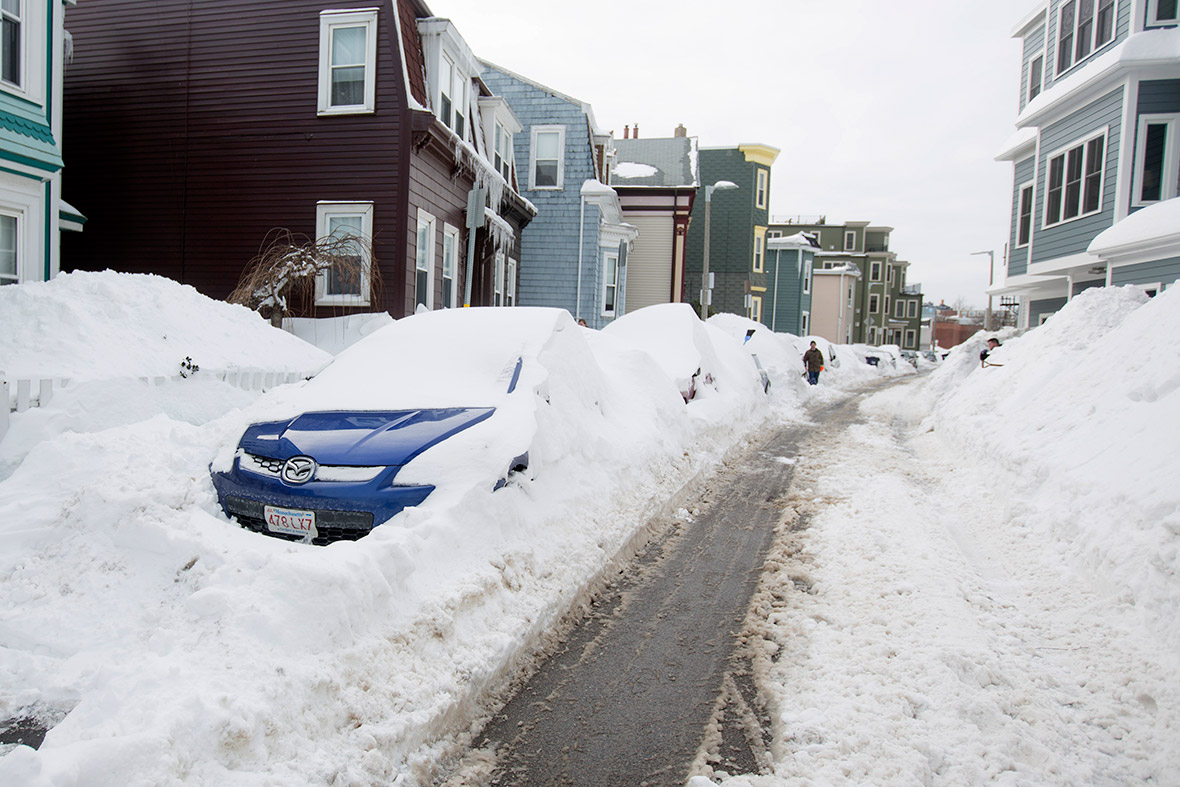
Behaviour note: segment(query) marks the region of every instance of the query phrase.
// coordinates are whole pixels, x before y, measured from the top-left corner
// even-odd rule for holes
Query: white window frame
[[[855,251],[856,245],[856,231],[845,231],[844,236],[844,251]]]
[[[1044,85],[1044,54],[1042,53],[1033,58],[1029,63],[1029,79],[1027,101],[1031,102],[1042,92]],[[1034,74],[1036,74],[1036,78],[1034,80]]]
[[[756,187],[755,194],[756,196],[755,207],[759,209],[766,209],[768,201],[768,185],[769,173],[766,169],[758,168],[756,174]]]
[[[327,272],[322,272],[317,276],[315,302],[317,306],[364,306],[370,304],[371,291],[371,240],[373,236],[373,202],[351,202],[319,201],[317,205],[316,235],[321,240],[329,237],[330,218],[358,216],[361,218],[361,236],[368,241],[363,256],[363,273],[361,277],[359,294],[327,294]]]
[[[917,339],[917,335],[915,329],[905,329],[904,334],[904,340],[906,349],[916,349]]]
[[[875,293],[869,293],[869,306],[868,310],[870,314],[878,314],[880,307],[880,296]]]
[[[505,306],[513,308],[516,304],[516,289],[517,281],[518,261],[513,258],[508,258],[507,271],[507,276],[505,288]]]
[[[541,125],[532,127],[530,133],[529,184],[529,190],[562,190],[564,186],[565,140],[566,127],[562,125]],[[536,171],[538,136],[548,133],[556,133],[558,137],[558,151],[556,185],[538,186],[536,182]]]
[[[460,239],[460,233],[457,227],[444,222],[442,231],[443,235],[441,270],[442,281],[445,296],[448,288],[448,277],[449,283],[450,307],[444,303],[440,304],[443,308],[455,308],[463,306],[459,299]],[[451,270],[451,275],[447,277],[447,269],[449,263]],[[450,247],[448,260],[448,240]]]
[[[804,267],[803,294],[810,294],[813,274],[813,264],[805,260],[803,261]]]
[[[870,263],[870,281],[880,282],[882,273],[882,263],[879,261],[874,261]]]
[[[1105,126],[1102,130],[1054,151],[1045,158],[1045,193],[1042,198],[1043,217],[1042,228],[1048,228],[1058,226],[1100,213],[1103,209],[1105,185],[1106,160],[1109,153],[1108,130]],[[1066,206],[1066,190],[1067,186],[1065,169],[1068,163],[1070,152],[1080,148],[1082,152],[1081,180],[1078,197],[1078,214],[1065,218]],[[1099,138],[1103,140],[1098,186],[1097,208],[1088,212],[1084,210],[1085,203],[1087,175],[1089,171],[1091,143]],[[1049,204],[1053,190],[1050,183],[1052,162],[1058,158],[1062,159],[1062,179],[1060,208],[1056,217],[1050,215]]]
[[[1018,186],[1017,212],[1016,219],[1016,241],[1015,248],[1023,248],[1028,246],[1031,241],[1033,226],[1033,214],[1035,203],[1035,192],[1034,181],[1029,181]],[[1026,228],[1024,225],[1026,204],[1028,223]],[[1022,234],[1026,235],[1022,241]]]
[[[1180,154],[1177,137],[1180,132],[1180,113],[1139,115],[1136,139],[1136,155],[1132,185],[1132,205],[1137,207],[1154,204],[1158,202],[1176,197],[1180,175],[1177,158]],[[1163,164],[1161,175],[1160,200],[1143,200],[1142,195],[1142,186],[1146,161],[1145,156],[1148,127],[1151,125],[1164,125],[1166,129]]]
[[[14,64],[16,72],[13,79],[4,76],[2,67],[0,67],[0,81],[6,86],[20,89],[26,84],[27,44],[28,39],[25,32],[28,13],[29,0],[5,0],[4,5],[16,4],[15,12],[7,8],[0,7],[0,16],[5,24],[13,24],[17,27],[16,40],[17,51]],[[0,66],[6,64],[8,57],[8,53],[3,51],[3,42],[4,36],[0,34]]]
[[[1081,0],[1069,0],[1058,7],[1056,75],[1060,75],[1090,57],[1099,49],[1114,40],[1117,21],[1117,0],[1091,0],[1091,15],[1088,22],[1089,29],[1083,32],[1079,30],[1080,20]],[[1110,3],[1110,28],[1106,38],[1099,40],[1099,16],[1103,5]],[[1068,6],[1072,11],[1072,18],[1068,26],[1064,22],[1065,12]],[[1068,59],[1064,56],[1068,53]]]
[[[883,309],[882,314],[887,317],[889,315],[891,303],[891,297],[887,292],[883,297]]]
[[[434,309],[434,292],[435,270],[437,262],[437,245],[438,225],[436,217],[419,207],[417,214],[417,221],[415,229],[415,272],[414,276],[415,292],[415,308],[419,305],[423,305],[428,309]],[[421,273],[426,273],[426,289],[425,298],[419,290],[419,277]],[[426,233],[424,246],[422,231],[425,227]]]
[[[899,299],[894,302],[894,317],[897,319],[905,319],[905,307],[906,303],[903,299]]]
[[[602,257],[602,285],[600,293],[601,299],[601,317],[615,317],[618,311],[620,290],[619,272],[619,255],[617,251],[608,252],[604,251]],[[607,309],[607,292],[613,290],[612,308]],[[613,285],[611,274],[613,270]]]
[[[1147,24],[1152,25],[1175,23],[1180,21],[1180,9],[1178,9],[1177,14],[1170,17],[1160,18],[1159,13],[1159,0],[1149,0],[1149,6]]]
[[[761,322],[763,299],[761,295],[751,295],[750,297],[749,318],[757,322]]]
[[[918,300],[915,299],[908,302],[907,319],[914,319],[918,317]]]
[[[807,311],[803,311],[801,315],[801,333],[804,337],[810,334],[810,313]]]
[[[23,234],[25,222],[25,215],[23,211],[7,209],[0,209],[0,218],[11,219],[14,223],[13,246],[13,270],[11,274],[0,273],[0,286],[11,284],[19,284],[22,280],[22,265],[24,261],[24,253]]]
[[[496,252],[494,259],[493,286],[493,298],[492,305],[496,307],[504,306],[505,275],[506,271],[506,255],[502,252]]]
[[[758,273],[764,272],[764,236],[756,230],[754,238],[753,261],[753,272]]]
[[[46,15],[45,0],[20,0],[20,10],[13,21],[19,23],[17,38],[20,51],[17,59],[18,77],[16,81],[0,80],[0,90],[43,106],[46,98],[46,60],[43,43],[46,39]],[[11,19],[12,14],[4,14]]]
[[[493,162],[498,171],[504,178],[506,182],[511,183],[511,170],[513,162],[513,135],[498,119],[494,121]]]
[[[356,11],[323,11],[320,15],[319,70],[318,99],[317,114],[321,116],[363,114],[375,113],[375,95],[378,9],[365,9]],[[366,31],[364,96],[362,104],[336,105],[331,104],[331,53],[332,35],[335,28],[364,27]]]

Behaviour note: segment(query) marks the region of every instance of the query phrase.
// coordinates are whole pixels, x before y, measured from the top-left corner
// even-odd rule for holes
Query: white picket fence
[[[45,407],[52,399],[55,392],[70,387],[70,378],[26,378],[11,380],[0,369],[0,401],[6,406],[0,406],[0,441],[9,429],[10,412],[23,412],[33,407]],[[220,371],[203,369],[190,376],[205,379],[211,377],[248,391],[264,391],[279,385],[295,382],[309,377],[312,373],[278,372],[255,369],[226,370]],[[142,382],[149,385],[160,386],[185,379],[180,374],[171,376],[139,377]]]

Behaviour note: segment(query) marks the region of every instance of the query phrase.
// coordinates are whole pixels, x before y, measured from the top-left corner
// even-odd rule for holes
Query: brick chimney
[[[676,127],[674,133],[674,137],[679,138],[685,138],[687,135],[687,131],[686,127],[682,123]]]

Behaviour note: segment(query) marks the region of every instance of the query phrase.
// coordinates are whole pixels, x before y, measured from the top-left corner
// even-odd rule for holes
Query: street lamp
[[[990,290],[994,283],[994,250],[986,250],[970,253],[970,256],[976,256],[985,254],[989,256],[989,280],[988,307],[985,319],[984,330],[993,330],[992,321],[992,311],[993,297]]]
[[[703,273],[701,293],[700,316],[702,320],[706,320],[708,316],[709,267],[710,223],[711,203],[712,195],[715,190],[729,190],[738,188],[737,184],[724,180],[705,186],[705,218],[703,256]]]

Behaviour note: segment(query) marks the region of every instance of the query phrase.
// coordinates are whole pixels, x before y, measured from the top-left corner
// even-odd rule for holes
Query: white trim
[[[0,80],[0,91],[31,101],[44,108],[49,77],[46,73],[46,61],[55,54],[46,50],[47,35],[46,30],[47,13],[46,0],[21,0],[20,27],[20,43],[19,82],[14,83]],[[57,47],[56,43],[51,45]]]
[[[845,230],[844,234],[843,251],[856,251],[856,232],[853,230]]]
[[[434,292],[435,270],[439,264],[437,250],[438,223],[436,217],[419,207],[417,213],[415,231],[415,264],[414,275],[415,309],[419,305],[423,305],[428,309],[434,309]],[[426,273],[425,298],[419,290],[419,273]],[[421,236],[424,225],[427,231],[425,239]]]
[[[1159,0],[1148,0],[1148,6],[1147,25],[1158,25],[1175,24],[1180,20],[1175,16],[1162,19],[1159,18]]]
[[[768,204],[768,194],[769,170],[759,167],[756,171],[755,200],[755,207],[758,209],[766,209]]]
[[[756,273],[763,273],[765,266],[765,241],[764,230],[760,233],[759,228],[755,228],[753,248],[753,253],[752,270]]]
[[[375,110],[375,95],[378,10],[374,8],[351,11],[328,10],[320,12],[319,66],[317,114],[321,116],[353,114],[372,114]],[[363,27],[365,31],[365,40],[364,82],[362,104],[333,105],[331,99],[331,56],[332,34],[335,28]]]
[[[455,308],[462,305],[459,295],[459,272],[461,268],[460,261],[460,230],[456,227],[444,222],[442,230],[443,241],[441,249],[442,253],[440,272],[443,281],[444,293],[446,288],[447,240],[452,239],[451,252],[453,259],[451,260],[450,307],[440,304],[444,308]]]
[[[1023,249],[1031,246],[1035,222],[1035,207],[1036,196],[1035,179],[1017,185],[1017,199],[1015,223],[1016,234],[1014,249]],[[1029,215],[1028,238],[1022,243],[1020,239],[1021,222],[1023,217],[1023,198],[1026,188],[1029,192]]]
[[[621,292],[619,257],[618,250],[612,252],[607,250],[602,253],[602,284],[600,292],[601,316],[606,317],[614,317],[619,311]],[[614,296],[611,303],[611,308],[607,308],[607,290],[613,288]],[[613,285],[609,283],[610,279],[608,275],[613,270]]]
[[[516,290],[517,280],[518,262],[516,259],[509,257],[507,263],[507,274],[504,300],[505,306],[512,307],[516,306],[517,295]]]
[[[504,305],[505,276],[506,262],[506,255],[502,252],[496,252],[494,256],[493,287],[493,295],[492,306],[499,307]]]
[[[1135,155],[1132,179],[1131,206],[1143,207],[1176,197],[1180,172],[1177,158],[1180,154],[1180,146],[1176,137],[1180,132],[1180,113],[1141,114],[1137,119]],[[1148,125],[1164,125],[1166,132],[1163,155],[1163,167],[1161,175],[1161,196],[1159,200],[1145,200],[1141,198],[1145,161],[1145,148]]]
[[[530,128],[529,170],[528,181],[530,190],[562,190],[564,182],[565,142],[566,129],[565,125],[538,125]],[[558,137],[558,151],[556,181],[554,185],[538,186],[536,182],[536,170],[538,135],[556,133]]]
[[[317,238],[321,239],[329,237],[330,218],[359,216],[361,220],[361,236],[371,242],[373,234],[373,202],[351,202],[319,201],[316,207],[317,214],[316,227]],[[361,277],[359,294],[326,294],[327,280],[327,272],[322,272],[317,276],[315,288],[315,305],[320,306],[367,306],[370,301],[371,257],[367,252],[364,256],[364,272]]]
[[[1052,152],[1043,158],[1045,188],[1042,198],[1042,229],[1058,227],[1080,219],[1102,213],[1106,186],[1106,164],[1109,153],[1109,126],[1103,126],[1100,130],[1078,139]],[[1066,166],[1068,162],[1068,154],[1079,147],[1082,151],[1081,181],[1078,196],[1078,214],[1065,218]],[[1084,211],[1086,188],[1086,179],[1089,168],[1089,144],[1098,138],[1102,138],[1101,166],[1099,170],[1099,179],[1097,207],[1089,212]],[[1049,181],[1052,161],[1062,157],[1062,174],[1060,218],[1052,223],[1048,222],[1049,218],[1048,201],[1052,192]]]

